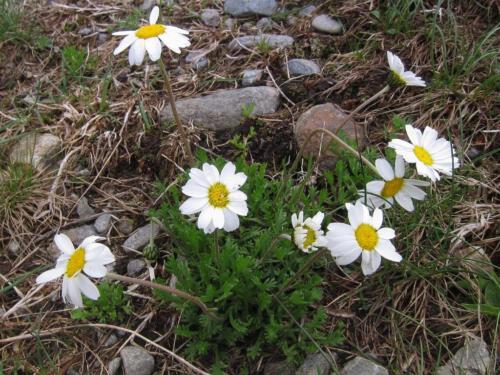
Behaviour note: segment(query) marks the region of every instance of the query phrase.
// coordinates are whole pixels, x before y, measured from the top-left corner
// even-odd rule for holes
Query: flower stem
[[[185,130],[182,124],[176,108],[175,99],[171,84],[169,75],[163,62],[162,59],[159,59],[159,63],[160,69],[164,78],[164,83],[169,99],[172,111],[173,116],[179,131],[184,147],[186,156],[190,165],[193,165],[194,158],[192,153],[190,144]]]
[[[114,280],[120,281],[131,284],[137,284],[146,287],[157,289],[171,294],[189,301],[195,304],[205,313],[215,319],[220,320],[220,317],[214,313],[215,309],[207,307],[199,298],[194,296],[190,294],[168,286],[155,283],[145,280],[130,277],[117,274],[109,271],[106,275],[106,278]]]

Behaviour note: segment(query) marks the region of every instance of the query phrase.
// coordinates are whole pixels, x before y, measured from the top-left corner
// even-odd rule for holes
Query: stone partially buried
[[[224,10],[225,12],[234,16],[240,16],[259,15],[270,16],[274,14],[277,10],[278,5],[276,0],[226,0],[224,4]]]
[[[182,99],[176,102],[177,109],[180,117],[183,123],[188,123],[193,122],[194,125],[212,130],[222,130],[235,128],[240,124],[243,119],[242,110],[243,106],[254,105],[252,116],[258,116],[270,114],[276,112],[280,102],[280,98],[278,90],[274,88],[265,86],[258,86],[239,89],[218,91],[202,97],[194,98]],[[162,120],[173,121],[172,111],[169,105],[162,112]]]

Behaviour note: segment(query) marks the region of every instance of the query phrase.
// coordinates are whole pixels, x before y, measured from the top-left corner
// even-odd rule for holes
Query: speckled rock
[[[222,90],[202,97],[182,99],[176,102],[178,113],[184,123],[188,123],[192,121],[197,126],[214,130],[222,130],[238,127],[243,119],[242,112],[243,105],[255,104],[252,115],[259,116],[274,113],[278,108],[280,101],[279,93],[275,88],[264,86],[258,86],[232,90]],[[162,119],[172,121],[173,118],[170,106],[167,106],[162,113]]]
[[[117,375],[122,363],[122,359],[119,357],[117,357],[110,361],[108,365],[108,371],[109,375]]]
[[[344,367],[341,372],[341,375],[389,375],[389,372],[383,367],[374,362],[362,357],[358,356],[357,357],[346,363]]]
[[[318,31],[325,33],[334,34],[338,34],[342,32],[343,28],[343,24],[339,21],[334,19],[327,15],[323,14],[314,17],[312,23],[312,27]]]
[[[135,227],[134,226],[134,222],[135,221],[130,218],[126,217],[121,217],[118,223],[118,228],[119,232],[125,235],[131,234]]]
[[[322,71],[320,67],[315,61],[304,59],[290,59],[284,67],[284,71],[289,73],[291,77],[292,76],[298,76],[318,74]]]
[[[327,360],[323,354],[318,352],[319,353],[312,354],[307,357],[302,365],[296,371],[295,375],[326,375],[330,373],[331,366],[329,360]]]
[[[127,272],[128,276],[133,277],[137,276],[138,275],[145,269],[146,265],[145,261],[141,259],[133,259],[128,262],[127,267]]]
[[[259,15],[270,16],[274,14],[277,10],[278,5],[276,0],[225,0],[224,5],[224,10],[225,12],[234,16],[240,16]]]
[[[86,238],[90,236],[93,236],[98,235],[93,225],[84,225],[79,227],[78,227],[67,230],[64,230],[62,233],[68,236],[76,247],[77,246]]]
[[[13,163],[20,163],[31,164],[35,169],[42,170],[54,163],[55,157],[61,149],[62,142],[59,138],[51,134],[45,133],[47,134],[29,134],[21,138],[21,139],[12,149],[10,153],[10,161]]]
[[[266,43],[272,48],[284,48],[292,46],[294,42],[294,38],[286,35],[268,34],[262,34],[258,35],[244,36],[236,38],[229,43],[229,49],[233,50],[240,49],[242,46],[247,48],[251,48],[255,47],[261,43]]]
[[[150,353],[143,349],[138,347],[132,346],[127,346],[121,350],[120,354],[122,361],[124,372],[125,375],[151,375],[153,372],[155,363],[154,358]]]
[[[103,234],[107,232],[111,228],[112,220],[112,215],[107,213],[102,213],[104,214],[99,215],[95,221],[94,226],[96,230],[99,234]]]
[[[201,19],[204,24],[211,27],[215,27],[219,26],[221,19],[219,12],[215,9],[212,9],[208,8],[203,10],[200,16]]]
[[[272,29],[273,27],[273,22],[270,18],[264,17],[265,18],[261,18],[256,24],[256,28],[260,30],[261,31],[268,31]]]
[[[312,5],[307,5],[309,6],[306,6],[299,11],[299,16],[303,17],[310,16],[316,11],[316,6]]]
[[[491,361],[491,355],[486,344],[482,339],[476,337],[474,338],[468,338],[463,347],[459,349],[448,363],[437,370],[437,375],[482,375],[489,374],[488,372]]]
[[[91,216],[95,214],[95,210],[88,204],[88,199],[85,197],[80,197],[77,203],[77,213],[80,218],[86,218]]]
[[[142,227],[133,232],[131,236],[124,242],[123,247],[126,252],[131,252],[138,251],[148,244],[151,238],[154,240],[159,234],[161,228],[159,224],[153,222]]]
[[[257,84],[261,81],[263,74],[263,70],[261,69],[248,69],[243,72],[242,82],[242,86],[245,87],[253,86]]]
[[[197,50],[199,51],[192,51],[188,53],[185,59],[186,62],[191,64],[195,70],[202,70],[209,66],[209,60],[207,59],[205,55],[206,51],[202,50]]]

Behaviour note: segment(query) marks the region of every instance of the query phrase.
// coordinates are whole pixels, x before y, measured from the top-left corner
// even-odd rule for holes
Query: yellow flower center
[[[384,182],[384,186],[381,192],[381,196],[385,198],[389,198],[393,197],[400,191],[403,186],[404,182],[403,178],[395,178],[392,180]]]
[[[210,187],[208,191],[208,199],[211,206],[218,208],[224,208],[228,205],[229,201],[229,192],[227,188],[223,183],[217,182]]]
[[[414,146],[414,153],[417,158],[424,164],[429,166],[433,164],[433,159],[429,152],[422,147],[418,146]]]
[[[303,226],[303,227],[306,231],[306,236],[303,245],[304,248],[306,249],[311,246],[315,243],[317,239],[315,230],[312,228],[306,225]]]
[[[406,81],[400,74],[393,70],[391,70],[391,76],[392,83],[396,86],[406,86],[407,82]]]
[[[159,36],[165,32],[165,26],[160,24],[154,24],[152,25],[147,25],[140,28],[136,31],[136,37],[142,39],[146,39]]]
[[[72,277],[78,273],[82,270],[85,264],[85,252],[84,248],[80,247],[75,250],[75,251],[71,256],[67,264],[66,271],[67,278],[68,277]]]
[[[355,237],[360,247],[365,250],[372,251],[378,243],[379,239],[377,232],[371,225],[367,224],[360,224],[355,231]]]

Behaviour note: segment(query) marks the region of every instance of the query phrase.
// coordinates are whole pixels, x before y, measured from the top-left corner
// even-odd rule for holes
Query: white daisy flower
[[[455,151],[450,142],[443,138],[437,139],[438,135],[437,131],[427,126],[423,133],[411,125],[406,125],[406,131],[411,143],[402,140],[396,139],[389,142],[388,146],[395,149],[396,153],[404,158],[407,163],[416,163],[417,171],[420,175],[428,177],[433,181],[440,180],[439,172],[451,176],[453,168],[459,167],[459,160],[455,155]]]
[[[216,229],[223,229],[228,232],[236,230],[240,225],[238,215],[245,216],[248,214],[247,201],[247,195],[238,189],[245,183],[247,177],[243,172],[235,173],[236,169],[234,163],[228,162],[223,168],[220,174],[216,167],[207,163],[203,164],[202,170],[196,168],[192,168],[189,173],[190,179],[182,188],[182,192],[190,197],[179,207],[182,214],[189,215],[201,212],[198,218],[197,224],[198,228],[203,229],[205,233],[211,233]]]
[[[371,217],[368,208],[359,202],[354,205],[350,204],[346,204],[350,225],[341,223],[333,223],[329,224],[326,236],[328,242],[327,246],[338,265],[346,265],[352,263],[362,254],[362,270],[364,275],[369,275],[374,273],[379,267],[381,263],[381,256],[389,260],[396,262],[400,262],[402,258],[393,245],[390,240],[395,237],[395,231],[387,227],[381,228],[383,220],[383,212],[379,208],[375,209]]]
[[[395,170],[386,159],[381,158],[376,160],[375,165],[383,181],[378,180],[367,183],[366,189],[359,192],[361,198],[358,200],[363,203],[365,198],[365,192],[368,205],[373,208],[383,207],[388,208],[392,206],[395,200],[402,207],[408,211],[414,211],[414,205],[411,199],[422,200],[426,197],[426,193],[417,186],[429,186],[429,182],[404,178],[405,172],[405,163],[403,157],[396,155]]]
[[[103,237],[93,236],[88,237],[75,249],[72,242],[69,237],[63,234],[58,234],[54,237],[54,241],[61,253],[57,260],[55,268],[44,272],[36,278],[36,283],[45,283],[56,279],[63,275],[62,288],[62,297],[64,302],[68,302],[78,307],[83,307],[81,293],[93,300],[97,300],[100,294],[96,286],[82,272],[91,277],[100,278],[104,277],[107,272],[105,265],[114,262],[115,258],[108,247],[95,241],[104,239]]]
[[[124,31],[114,32],[113,35],[118,36],[126,36],[114,51],[114,55],[119,54],[130,46],[129,55],[129,61],[130,65],[141,65],[144,59],[146,50],[150,58],[153,62],[160,59],[162,50],[162,43],[168,48],[176,53],[180,53],[182,48],[190,46],[190,42],[186,35],[190,32],[170,25],[164,25],[156,23],[159,17],[159,9],[156,5],[151,11],[149,19],[150,24],[142,27],[134,31]]]
[[[307,218],[304,222],[302,210],[298,215],[294,213],[291,218],[292,224],[294,231],[293,239],[298,248],[302,250],[303,252],[308,253],[316,251],[320,247],[324,247],[327,243],[323,230],[320,228],[325,215],[321,212],[319,212],[312,218]]]
[[[387,56],[390,69],[393,73],[394,77],[398,82],[399,84],[407,86],[416,86],[425,87],[426,85],[425,81],[414,73],[410,71],[405,71],[404,65],[399,57],[391,52],[387,50]]]

